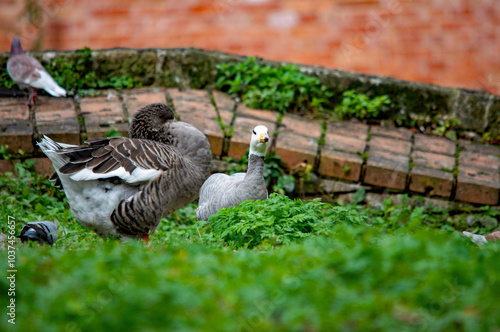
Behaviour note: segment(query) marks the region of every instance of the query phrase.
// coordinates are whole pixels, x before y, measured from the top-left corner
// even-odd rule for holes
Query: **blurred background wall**
[[[0,0],[0,51],[9,51],[12,37],[19,36],[26,50],[73,50],[87,46],[93,49],[118,47],[147,48],[194,47],[240,54],[260,56],[269,59],[309,64],[450,86],[486,90],[500,95],[500,0],[98,0]]]

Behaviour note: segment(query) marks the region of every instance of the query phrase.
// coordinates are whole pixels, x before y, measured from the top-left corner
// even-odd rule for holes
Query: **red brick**
[[[490,169],[498,171],[500,170],[500,158],[494,155],[482,154],[476,152],[462,151],[461,150],[459,158],[459,165],[473,166],[473,167]]]
[[[321,154],[321,159],[318,172],[322,175],[355,181],[359,181],[360,176],[363,163],[363,159],[357,155],[343,152],[328,150],[330,149],[323,148]]]
[[[128,124],[121,103],[115,95],[109,95],[108,97],[86,98],[82,98],[80,101],[80,106],[81,112],[85,120],[85,124],[88,138],[103,137],[113,129],[117,132],[124,136],[128,136]]]
[[[166,104],[166,98],[165,94],[167,89],[133,89],[126,91],[123,95],[124,102],[128,113],[130,120],[138,110],[150,104],[155,103],[161,103]]]
[[[392,128],[377,126],[371,126],[371,127],[370,131],[372,136],[380,136],[390,138],[398,139],[406,141],[411,141],[413,135],[413,131],[403,128]]]
[[[296,168],[301,162],[306,162],[310,165],[314,165],[315,159],[317,155],[318,145],[317,139],[301,136],[286,132],[280,132],[277,142],[275,153],[285,162],[288,168]]]
[[[414,146],[414,150],[424,151],[431,152],[453,156],[455,155],[456,147],[456,143],[445,138],[438,137],[420,134],[415,134]]]
[[[241,103],[237,105],[236,112],[236,116],[242,116],[259,120],[263,120],[269,122],[276,123],[279,113],[277,112],[266,110],[260,110],[248,108],[248,107]]]
[[[370,152],[366,167],[365,175],[363,181],[363,182],[367,184],[389,188],[404,190],[406,185],[406,178],[408,173],[409,161],[409,157],[385,151],[377,151],[375,152]]]
[[[376,151],[385,151],[400,155],[409,156],[411,149],[411,142],[396,139],[376,136],[372,136],[372,137],[368,143],[369,145],[369,150],[370,154]]]
[[[9,173],[7,172],[15,174],[14,161],[10,160],[8,160],[0,159],[0,174]]]
[[[270,141],[270,147],[273,144],[275,127],[275,123],[239,116],[234,120],[233,129],[233,135],[230,140],[229,147],[227,154],[229,157],[236,158],[240,158],[245,155],[247,149],[248,149],[253,129],[259,125],[263,125],[267,127],[269,131]]]
[[[29,120],[29,109],[27,106],[19,104],[18,100],[11,98],[2,98],[0,106],[0,145],[8,145],[8,152],[13,153],[17,153],[20,148],[25,152],[30,153],[34,151],[32,140],[33,136],[33,125]]]
[[[459,140],[459,147],[465,150],[466,151],[489,155],[498,156],[500,155],[500,147],[498,146],[486,144],[480,144],[465,140]]]
[[[230,127],[232,123],[234,117],[234,113],[236,105],[236,101],[226,94],[216,90],[215,89],[212,93],[216,105],[224,127],[226,135],[229,135]]]
[[[500,182],[500,177],[497,171],[476,168],[471,166],[459,166],[459,172],[457,180],[456,199],[467,202],[480,204],[495,205],[499,204]]]
[[[34,168],[35,172],[38,174],[44,175],[45,176],[50,177],[54,171],[53,165],[51,161],[47,158],[33,158],[29,160],[31,160],[35,161]]]
[[[368,136],[368,126],[364,124],[359,123],[350,121],[342,121],[340,122],[328,123],[327,128],[327,133],[345,136],[352,137],[362,140],[366,140]]]
[[[366,141],[364,140],[352,137],[334,134],[329,132],[325,136],[325,148],[329,150],[335,150],[354,153],[364,153],[366,145]]]
[[[305,120],[293,115],[285,115],[282,119],[279,130],[284,133],[284,131],[304,136],[317,139],[321,138],[322,128],[320,124],[316,122],[312,122],[311,120]]]
[[[421,166],[426,168],[430,168],[443,170],[453,170],[455,163],[455,158],[451,156],[440,154],[428,152],[420,151],[412,151],[412,160],[416,165]]]
[[[453,174],[445,171],[415,166],[410,172],[410,185],[409,190],[430,195],[435,195],[449,198],[451,195],[453,184]]]
[[[79,145],[80,143],[80,124],[79,126],[77,115],[73,101],[68,98],[60,98],[40,97],[36,106],[35,107],[35,119],[39,136],[46,135],[57,142]]]
[[[218,115],[207,91],[203,90],[194,90],[180,91],[177,89],[168,89],[169,95],[172,99],[175,111],[182,121],[189,123],[198,129],[206,135],[211,145],[211,149],[213,154],[218,156],[222,154],[224,138],[224,134],[218,120]]]

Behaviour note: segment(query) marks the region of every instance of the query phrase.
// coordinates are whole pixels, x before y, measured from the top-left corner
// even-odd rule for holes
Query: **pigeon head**
[[[154,103],[146,106],[137,111],[132,120],[129,131],[129,137],[137,139],[147,139],[155,141],[159,141],[165,124],[170,121],[174,121],[174,113],[172,109],[166,105],[161,103]]]
[[[252,135],[250,143],[250,154],[254,154],[260,156],[265,156],[270,140],[268,131],[267,127],[263,126],[264,125],[260,125],[253,128]]]
[[[17,37],[12,40],[11,49],[11,55],[21,54],[24,52],[22,48],[20,40]]]

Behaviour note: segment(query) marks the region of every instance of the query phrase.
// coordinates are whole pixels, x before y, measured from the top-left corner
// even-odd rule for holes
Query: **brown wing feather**
[[[178,153],[174,147],[157,142],[139,139],[121,138],[95,138],[85,142],[90,145],[59,150],[63,154],[69,158],[68,163],[61,167],[59,171],[64,174],[73,174],[86,168],[92,169],[93,173],[105,174],[122,167],[130,174],[138,167],[145,169],[168,170],[178,157]]]

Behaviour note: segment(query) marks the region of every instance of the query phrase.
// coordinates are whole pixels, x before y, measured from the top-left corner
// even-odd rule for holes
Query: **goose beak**
[[[262,143],[267,143],[269,140],[268,134],[266,133],[262,134],[260,134],[259,142]]]

